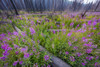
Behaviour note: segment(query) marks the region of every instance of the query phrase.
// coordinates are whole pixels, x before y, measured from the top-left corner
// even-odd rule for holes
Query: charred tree
[[[62,7],[61,14],[63,10],[64,12],[63,3],[64,5],[64,0],[62,0],[62,4],[61,5]]]
[[[8,4],[7,0],[5,0],[5,1],[10,12],[13,13],[12,9],[10,7],[9,2]]]
[[[43,0],[40,0],[40,12],[42,15],[42,4],[41,1]]]
[[[54,14],[55,12],[55,0],[53,0],[52,2],[53,8],[52,6],[53,10],[52,8]]]
[[[100,0],[97,5],[98,6],[96,6],[94,11],[96,11],[99,6],[100,2]]]
[[[35,1],[35,11],[38,11],[37,2],[36,0]]]
[[[73,11],[76,11],[77,5],[77,0],[74,0],[72,5],[73,9]]]
[[[16,15],[19,15],[17,10],[12,0],[10,0],[12,4],[15,11]]]
[[[45,11],[45,0],[43,0],[43,11]]]
[[[89,9],[92,3],[88,4],[88,5],[84,13],[82,14],[81,15],[82,19],[84,17],[86,13]]]

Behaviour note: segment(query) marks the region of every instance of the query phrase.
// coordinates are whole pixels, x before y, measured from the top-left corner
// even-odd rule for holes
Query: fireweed
[[[14,17],[14,18],[10,20],[15,23],[19,29],[20,28],[23,31],[25,31],[21,33],[21,35],[16,32],[10,33],[9,33],[10,35],[9,36],[13,35],[12,36],[9,40],[9,38],[6,38],[5,34],[1,34],[0,37],[0,43],[2,43],[1,47],[3,48],[1,49],[0,50],[1,54],[0,55],[0,60],[4,61],[11,60],[13,61],[9,62],[8,61],[8,66],[10,62],[10,64],[15,66],[16,65],[20,64],[20,65],[33,63],[33,66],[45,66],[50,67],[49,62],[50,57],[44,52],[41,52],[41,49],[36,48],[38,45],[39,44],[46,48],[49,51],[56,56],[57,56],[74,67],[83,67],[81,66],[88,67],[99,67],[100,61],[99,63],[100,57],[100,56],[96,51],[96,49],[100,48],[100,27],[100,19],[99,15],[96,19],[96,16],[87,16],[83,19],[84,18],[79,18],[79,16],[75,14],[76,15],[66,15],[62,16],[60,15],[53,17],[52,21],[51,18],[45,16],[41,17],[34,16],[36,17],[30,16],[26,16]],[[62,29],[62,31],[56,30],[58,31],[52,30],[54,31],[47,31],[47,29]],[[56,21],[60,21],[60,23],[59,28],[55,23]],[[26,37],[27,36],[33,40],[34,41],[32,41]],[[10,49],[8,50],[4,50],[8,48]],[[48,21],[44,20],[47,19],[48,19]],[[13,45],[13,46],[10,45],[14,44]],[[7,65],[7,63],[4,64]],[[64,30],[65,29],[67,30]],[[5,37],[2,37],[3,36]]]
[[[30,43],[30,41],[32,40],[30,39],[25,37],[26,35],[27,34],[24,35],[22,35],[22,33],[25,34],[23,32],[20,34],[18,32],[14,32],[12,35],[2,34],[1,35],[1,36],[5,36],[1,39],[0,44],[1,44],[0,47],[1,48],[0,51],[1,52],[0,57],[0,62],[1,64],[0,65],[1,67],[6,66],[4,67],[11,66],[15,66],[20,67],[18,66],[25,64],[23,65],[27,65],[26,66],[30,64],[31,65],[37,63],[37,64],[39,67],[44,66],[44,63],[47,67],[48,66],[50,61],[48,60],[50,59],[48,55],[47,56],[46,52],[41,51],[38,47],[38,45],[34,45],[34,43],[33,42]],[[23,40],[24,39],[28,42],[23,42]],[[49,61],[45,61],[44,58],[44,56],[46,60],[47,60]],[[9,40],[5,38],[11,38]],[[20,40],[17,39],[21,38],[20,39]],[[35,51],[32,50],[36,49],[35,50]],[[38,60],[42,59],[41,60],[41,61]],[[39,53],[38,55],[36,54]],[[29,42],[30,44],[29,46]],[[35,47],[32,47],[33,46]]]
[[[98,48],[98,46],[96,45],[97,44],[92,41],[94,40],[93,37],[95,36],[99,36],[100,38],[100,36],[96,34],[100,32],[96,32],[93,30],[97,30],[98,26],[96,26],[100,23],[96,22],[90,20],[87,22],[83,22],[82,25],[80,21],[79,25],[77,22],[76,28],[73,30],[71,30],[74,25],[75,27],[76,22],[74,23],[75,22],[71,23],[70,21],[70,26],[73,26],[71,27],[66,27],[66,22],[64,25],[63,22],[61,26],[60,24],[60,27],[65,28],[65,27],[68,28],[64,34],[63,35],[64,30],[63,32],[58,31],[60,32],[56,31],[58,32],[53,31],[53,33],[49,31],[50,32],[46,32],[46,31],[44,28],[45,32],[42,32],[43,36],[44,35],[46,36],[39,37],[41,35],[39,33],[39,36],[38,35],[40,41],[40,45],[41,44],[49,51],[53,53],[55,55],[63,59],[73,66],[73,67],[76,66],[89,66],[94,67],[95,64],[96,63],[91,61],[97,61],[100,59],[95,60],[96,57],[94,57],[98,54],[93,54],[96,52],[94,52],[96,48]],[[86,58],[83,57],[88,57],[89,55],[93,55],[95,56],[90,56],[89,60]],[[52,26],[52,28],[55,28],[55,26]],[[53,45],[55,47],[52,47],[52,43]],[[64,22],[63,19],[62,21]],[[48,27],[43,27],[46,28]],[[57,54],[59,53],[60,55]],[[74,35],[74,39],[73,37]],[[49,27],[49,24],[48,25]],[[55,35],[56,34],[58,35]],[[71,61],[68,61],[69,60]]]

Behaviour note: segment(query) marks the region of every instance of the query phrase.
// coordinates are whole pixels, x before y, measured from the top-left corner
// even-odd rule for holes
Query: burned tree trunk
[[[77,5],[78,4],[77,0],[74,0],[72,5],[73,9],[73,11],[76,11]]]
[[[5,0],[5,1],[10,12],[13,13],[12,9],[10,7],[9,2],[6,1],[8,0]]]
[[[37,2],[36,0],[35,1],[35,11],[38,11]]]
[[[82,19],[84,17],[86,13],[89,9],[92,3],[90,3],[86,9],[84,13],[81,14]]]
[[[94,11],[96,11],[99,6],[100,2],[100,0],[97,5],[98,6],[96,6]]]
[[[61,13],[64,11],[63,4],[64,4],[64,0],[62,0],[62,5],[61,3],[62,8]]]
[[[17,10],[12,0],[10,0],[12,4],[15,11],[16,15],[19,15]]]
[[[55,13],[55,1],[53,0],[52,2],[53,8],[52,6],[53,10],[53,13]]]
[[[40,12],[42,15],[42,3],[41,2],[42,0],[40,2]]]
[[[82,19],[83,18],[88,10],[84,10],[86,11],[82,14],[81,15]]]

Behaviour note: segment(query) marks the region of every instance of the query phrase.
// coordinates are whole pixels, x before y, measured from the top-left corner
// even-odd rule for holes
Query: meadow
[[[100,15],[94,14],[90,14],[86,15],[83,19],[79,14],[75,14],[61,13],[63,14],[53,15],[54,16],[48,15],[26,15],[12,16],[8,18],[4,17],[5,18],[0,18],[0,20],[6,21],[10,21],[9,22],[4,24],[0,24],[0,63],[0,67],[14,67],[12,66],[19,67],[52,67],[52,63],[51,58],[52,58],[46,51],[42,51],[39,45],[43,46],[47,51],[58,57],[68,64],[73,67],[100,67]],[[19,33],[13,28],[12,23],[16,25],[15,26],[21,30]]]

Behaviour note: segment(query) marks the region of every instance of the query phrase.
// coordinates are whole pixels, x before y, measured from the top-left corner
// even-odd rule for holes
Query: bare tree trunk
[[[35,1],[35,11],[39,10],[38,9],[37,6],[37,4],[36,0]]]
[[[99,6],[100,2],[100,0],[97,5],[98,6],[96,6],[94,11],[96,11]]]
[[[40,12],[42,15],[42,2],[41,4],[42,0],[40,0]]]
[[[83,14],[81,14],[82,19],[84,17],[86,13],[89,9],[92,3],[91,2],[88,6],[88,7]]]
[[[20,0],[22,9],[23,11],[24,7],[22,0]]]
[[[12,0],[10,0],[12,4],[15,11],[16,15],[19,15],[17,10]]]
[[[62,7],[61,14],[63,10],[64,10],[63,7],[64,0],[62,0],[62,4],[61,5]]]
[[[43,0],[43,11],[45,11],[45,0]]]
[[[55,11],[55,7],[54,9],[55,5],[54,6],[55,2],[54,4],[55,1],[54,0],[52,1],[53,3],[52,2],[53,6],[52,8],[54,8],[52,10],[54,14]]]
[[[77,0],[74,0],[72,5],[73,9],[73,11],[76,11],[77,5]]]
[[[30,0],[30,3],[32,7],[31,6],[33,12],[34,10],[33,0]]]
[[[1,0],[0,0],[1,6],[4,11],[6,8]]]
[[[6,2],[7,6],[11,13],[13,13],[12,9],[10,9],[10,6],[8,2],[6,1],[8,0],[4,1]]]

